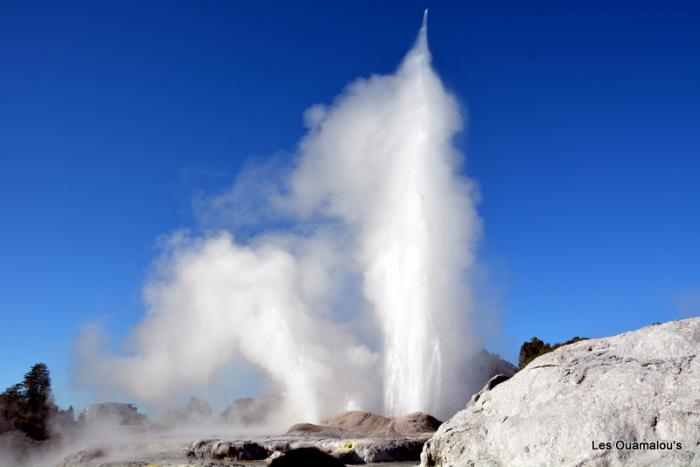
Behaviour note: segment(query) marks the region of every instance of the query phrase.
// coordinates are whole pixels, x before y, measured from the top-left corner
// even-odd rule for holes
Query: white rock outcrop
[[[465,409],[443,424],[425,445],[421,457],[421,466],[509,466],[600,466],[700,466],[700,317],[651,326],[612,337],[579,341],[537,358],[510,379],[494,377],[480,393],[474,396]]]

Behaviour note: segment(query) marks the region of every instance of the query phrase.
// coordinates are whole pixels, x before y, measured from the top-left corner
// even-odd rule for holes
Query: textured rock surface
[[[700,465],[700,317],[657,325],[612,337],[580,341],[539,357],[511,378],[492,379],[482,392],[472,397],[467,407],[441,426],[423,448],[421,466],[540,466],[563,465],[579,466],[656,465],[661,466]],[[593,449],[593,443],[611,443],[611,449]],[[660,442],[668,443],[672,449],[658,449]],[[619,440],[625,445],[615,446]]]
[[[259,443],[247,440],[237,441],[220,440],[203,440],[195,441],[186,452],[187,457],[217,460],[263,460],[269,457],[271,453],[265,446]]]

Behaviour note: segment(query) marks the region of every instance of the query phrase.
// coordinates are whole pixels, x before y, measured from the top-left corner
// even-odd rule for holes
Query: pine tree
[[[0,416],[1,420],[0,429],[5,431],[13,429],[21,430],[31,438],[37,440],[43,440],[49,438],[48,423],[50,417],[58,411],[52,399],[50,374],[46,365],[42,363],[37,363],[25,374],[23,382],[12,386],[0,395]]]

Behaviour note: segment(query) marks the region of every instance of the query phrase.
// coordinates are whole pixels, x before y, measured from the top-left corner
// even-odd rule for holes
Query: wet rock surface
[[[551,465],[592,466],[655,466],[700,465],[700,317],[651,326],[616,336],[582,341],[562,347],[553,352],[537,358],[513,377],[499,376],[492,378],[482,391],[472,397],[466,408],[442,425],[425,445],[421,458],[421,466],[547,466]]]

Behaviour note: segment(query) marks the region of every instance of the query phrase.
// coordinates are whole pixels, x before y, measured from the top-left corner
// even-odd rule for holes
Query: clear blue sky
[[[485,235],[480,255],[496,286],[489,296],[502,314],[502,337],[492,345],[509,358],[516,359],[519,343],[534,335],[556,342],[577,335],[609,335],[654,322],[700,314],[700,3],[693,1],[634,1],[362,2],[102,1],[68,2],[0,1],[0,388],[15,383],[34,362],[45,361],[53,372],[59,404],[80,400],[68,384],[72,344],[82,324],[101,319],[117,340],[141,315],[140,290],[156,252],[156,237],[181,227],[196,227],[191,201],[196,194],[224,189],[246,159],[290,152],[303,132],[302,111],[313,103],[327,102],[353,78],[392,71],[414,40],[424,7],[430,7],[429,38],[437,71],[468,110],[469,128],[456,142],[467,155],[467,171],[480,182]]]

